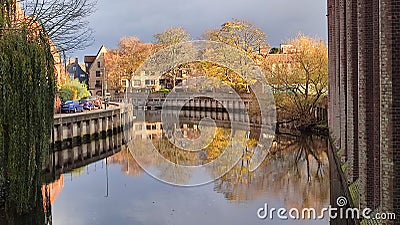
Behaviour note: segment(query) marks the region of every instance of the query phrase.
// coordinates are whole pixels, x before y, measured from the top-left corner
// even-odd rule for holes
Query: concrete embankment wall
[[[54,124],[52,136],[52,143],[55,151],[64,149],[87,143],[93,140],[100,139],[119,133],[131,125],[133,118],[133,110],[131,105],[117,104],[115,107],[104,110],[87,111],[87,112],[71,114],[57,114],[54,118]]]

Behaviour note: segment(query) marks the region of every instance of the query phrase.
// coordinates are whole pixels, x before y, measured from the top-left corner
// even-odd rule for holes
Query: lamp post
[[[104,64],[103,71],[104,71],[103,78],[102,86],[103,92],[103,96],[105,107],[105,111],[107,108],[107,106],[108,100],[106,95],[107,91],[107,85],[106,81],[107,83],[106,74],[106,68]]]

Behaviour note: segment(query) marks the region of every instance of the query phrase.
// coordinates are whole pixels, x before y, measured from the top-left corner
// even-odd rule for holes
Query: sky
[[[218,28],[221,24],[234,18],[246,20],[252,23],[267,34],[268,41],[272,47],[277,47],[286,40],[295,36],[300,32],[307,35],[321,37],[326,43],[327,37],[326,6],[326,0],[97,0],[97,10],[87,19],[94,30],[94,44],[85,49],[71,53],[67,56],[74,58],[78,57],[82,64],[84,55],[95,55],[103,43],[108,48],[116,48],[119,38],[126,36],[136,36],[144,42],[155,42],[153,35],[171,27],[182,26],[190,33],[192,39],[197,40],[207,30],[211,28]]]

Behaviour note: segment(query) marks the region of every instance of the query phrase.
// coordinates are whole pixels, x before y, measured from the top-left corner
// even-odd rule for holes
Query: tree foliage
[[[73,92],[75,91],[70,88],[66,87],[67,88],[63,88],[59,90],[60,96],[61,101],[64,102],[68,100],[70,100],[74,99],[74,95],[76,96],[76,90],[75,93]]]
[[[5,184],[9,194],[6,200],[8,208],[14,209],[19,213],[25,213],[34,208],[41,199],[37,199],[41,184],[40,175],[44,158],[49,151],[49,143],[53,120],[53,106],[55,91],[53,60],[47,38],[43,33],[32,35],[28,29],[21,29],[17,31],[10,29],[2,29],[0,36],[0,84],[1,90],[0,112],[0,186]],[[12,20],[2,18],[2,26],[12,27],[12,23],[3,21]],[[4,12],[4,5],[0,6]]]
[[[296,121],[299,126],[306,126],[314,124],[316,121],[314,114],[315,108],[322,105],[327,91],[328,77],[328,60],[327,47],[323,41],[317,38],[313,38],[300,34],[295,38],[287,42],[292,45],[295,51],[289,54],[282,54],[270,55],[264,60],[263,64],[269,83],[273,88],[276,100],[278,115],[278,121]]]
[[[55,94],[54,67],[48,38],[42,29],[32,31],[27,24],[21,24],[15,29],[16,24],[15,9],[15,0],[1,1],[0,9],[1,13],[0,18],[0,105],[0,186],[5,186],[7,191],[6,206],[9,211],[15,211],[20,214],[26,213],[36,208],[38,204],[41,205],[41,181],[42,164],[49,151],[50,145],[49,141],[53,122],[53,105]]]
[[[220,28],[207,30],[202,36],[207,40],[222,42],[240,50],[256,62],[255,52],[262,48],[268,48],[269,44],[267,42],[267,35],[259,28],[246,20],[233,19],[222,24]],[[236,73],[228,68],[221,67],[220,65],[216,65],[212,63],[205,62],[201,64],[202,68],[207,76],[210,76],[221,80],[232,87],[237,91],[241,92],[245,91],[248,92],[249,81],[245,81],[240,74]],[[237,52],[231,54],[227,51],[224,57],[229,59]]]
[[[69,81],[62,86],[60,90],[60,97],[62,101],[73,100],[77,100],[90,96],[90,93],[88,89],[87,90],[87,85],[79,82],[79,79],[75,79]]]
[[[107,52],[105,60],[107,71],[107,83],[110,89],[116,89],[120,88],[120,79],[131,79],[132,74],[145,60],[149,56],[162,47],[156,44],[146,43],[142,43],[140,39],[134,36],[129,37],[124,37],[119,40],[118,47],[117,49],[112,49]]]
[[[243,92],[247,91],[247,89],[248,83],[238,74],[232,70],[228,68],[212,63],[208,62],[201,62],[197,63],[200,64],[204,75],[209,77],[216,78],[216,79],[221,81],[227,85],[228,85],[234,89],[238,92]]]
[[[234,18],[232,21],[225,22],[219,29],[211,29],[205,32],[203,36],[206,40],[217,41],[225,43],[242,50],[248,54],[251,55],[261,47],[268,47],[269,45],[267,42],[267,36],[262,30],[251,23],[247,21],[243,20],[239,20]]]
[[[183,42],[189,41],[190,39],[190,34],[182,27],[172,27],[174,28],[167,29],[162,32],[163,33],[155,34],[154,37],[155,38],[157,44],[167,45],[167,46]]]
[[[156,38],[156,43],[166,47],[191,40],[190,35],[183,27],[173,27],[163,31],[162,33],[156,34],[154,36],[155,40]],[[182,76],[183,73],[190,73],[191,68],[189,64],[184,64],[186,65],[179,65],[173,68],[164,74],[163,77],[172,81],[174,87],[176,84],[176,78]]]

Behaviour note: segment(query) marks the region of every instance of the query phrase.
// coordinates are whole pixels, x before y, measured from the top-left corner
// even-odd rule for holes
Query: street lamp
[[[103,74],[101,71],[100,74],[102,77],[102,97],[104,102],[105,108],[106,110],[107,108],[106,93],[107,86],[106,81],[106,68],[104,65],[103,70]]]

